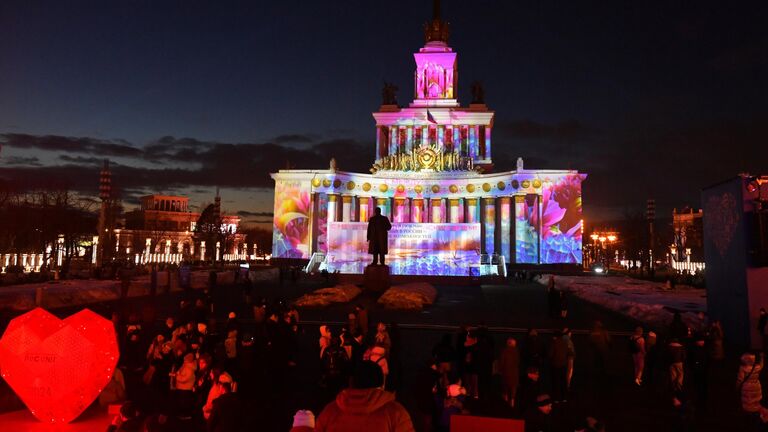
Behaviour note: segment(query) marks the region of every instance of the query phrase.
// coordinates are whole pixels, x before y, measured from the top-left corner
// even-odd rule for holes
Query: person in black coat
[[[367,237],[369,253],[373,255],[373,260],[372,265],[378,265],[378,261],[381,260],[381,265],[385,265],[385,256],[388,252],[388,232],[391,228],[391,224],[388,218],[382,215],[381,207],[376,207],[374,216],[369,219],[367,230]]]
[[[207,428],[208,432],[235,432],[240,430],[240,419],[242,415],[242,405],[237,395],[232,392],[231,383],[227,382],[220,383],[223,393],[212,402],[212,409],[208,421]]]

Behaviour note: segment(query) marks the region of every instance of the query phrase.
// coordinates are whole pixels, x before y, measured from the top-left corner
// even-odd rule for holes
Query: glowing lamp
[[[594,234],[590,235],[590,237],[593,241],[597,241],[599,237],[599,235],[597,234]]]
[[[2,376],[38,420],[47,423],[67,423],[78,417],[96,398],[112,377],[119,355],[116,337],[112,322],[89,310],[85,309],[62,320],[40,308],[31,311],[12,320],[0,340],[0,365]]]
[[[614,235],[608,235],[607,238],[609,242],[613,242],[618,238]]]

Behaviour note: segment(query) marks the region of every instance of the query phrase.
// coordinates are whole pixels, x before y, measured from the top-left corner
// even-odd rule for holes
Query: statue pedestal
[[[384,265],[369,265],[365,268],[363,284],[366,290],[378,292],[385,292],[390,286],[390,270],[388,266]]]

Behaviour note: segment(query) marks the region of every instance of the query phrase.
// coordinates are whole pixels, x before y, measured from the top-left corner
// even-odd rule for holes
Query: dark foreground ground
[[[375,294],[365,293],[355,301],[367,306],[372,326],[378,321],[398,324],[400,330],[392,335],[399,340],[399,354],[391,366],[397,385],[397,396],[410,412],[417,430],[429,430],[432,385],[429,364],[432,348],[445,333],[456,334],[458,326],[484,324],[491,328],[497,351],[501,349],[507,336],[512,335],[523,341],[525,329],[540,328],[545,340],[549,340],[551,330],[566,325],[575,330],[576,362],[571,394],[567,403],[555,405],[554,414],[568,431],[571,422],[589,415],[606,422],[608,431],[673,431],[677,414],[671,409],[671,399],[663,384],[663,375],[659,375],[656,383],[637,388],[632,381],[632,364],[626,341],[627,335],[638,323],[620,315],[574,298],[569,298],[569,315],[566,321],[552,320],[546,316],[546,295],[542,286],[534,283],[515,282],[505,285],[440,286],[437,303],[423,312],[386,311],[377,306]],[[278,382],[258,388],[245,403],[248,408],[243,419],[247,430],[287,431],[296,408],[310,408],[317,414],[334,396],[323,391],[318,385],[317,341],[319,323],[328,323],[339,329],[351,309],[351,305],[339,305],[320,310],[302,310],[297,367]],[[696,407],[695,431],[745,431],[739,411],[739,399],[735,381],[738,353],[730,352],[724,364],[712,366],[709,377],[710,389],[707,405]],[[131,299],[124,302],[106,302],[88,306],[107,317],[115,310],[140,312],[147,309],[154,311],[158,320],[176,312],[179,301],[185,293]],[[595,320],[601,320],[615,336],[606,370],[595,370],[586,335]],[[251,309],[238,286],[227,286],[213,290],[216,318],[222,323],[229,311],[236,311],[239,317],[251,317]],[[321,281],[300,281],[296,283],[259,285],[253,294],[272,299],[280,297],[290,300],[321,285]],[[509,417],[514,415],[494,393],[469,406],[473,414]],[[0,412],[23,407],[4,383],[0,381]],[[80,308],[64,308],[53,312],[64,317]],[[2,330],[13,314],[7,312],[0,316]],[[549,380],[545,369],[544,380]]]

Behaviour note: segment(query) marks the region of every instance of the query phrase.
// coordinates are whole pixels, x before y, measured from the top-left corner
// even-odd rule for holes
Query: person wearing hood
[[[403,406],[395,400],[394,395],[383,390],[383,375],[379,366],[372,362],[364,361],[356,368],[352,383],[352,388],[341,391],[334,402],[327,405],[318,417],[315,426],[315,432],[358,432],[362,430],[369,432],[413,432],[414,428],[410,416]]]

